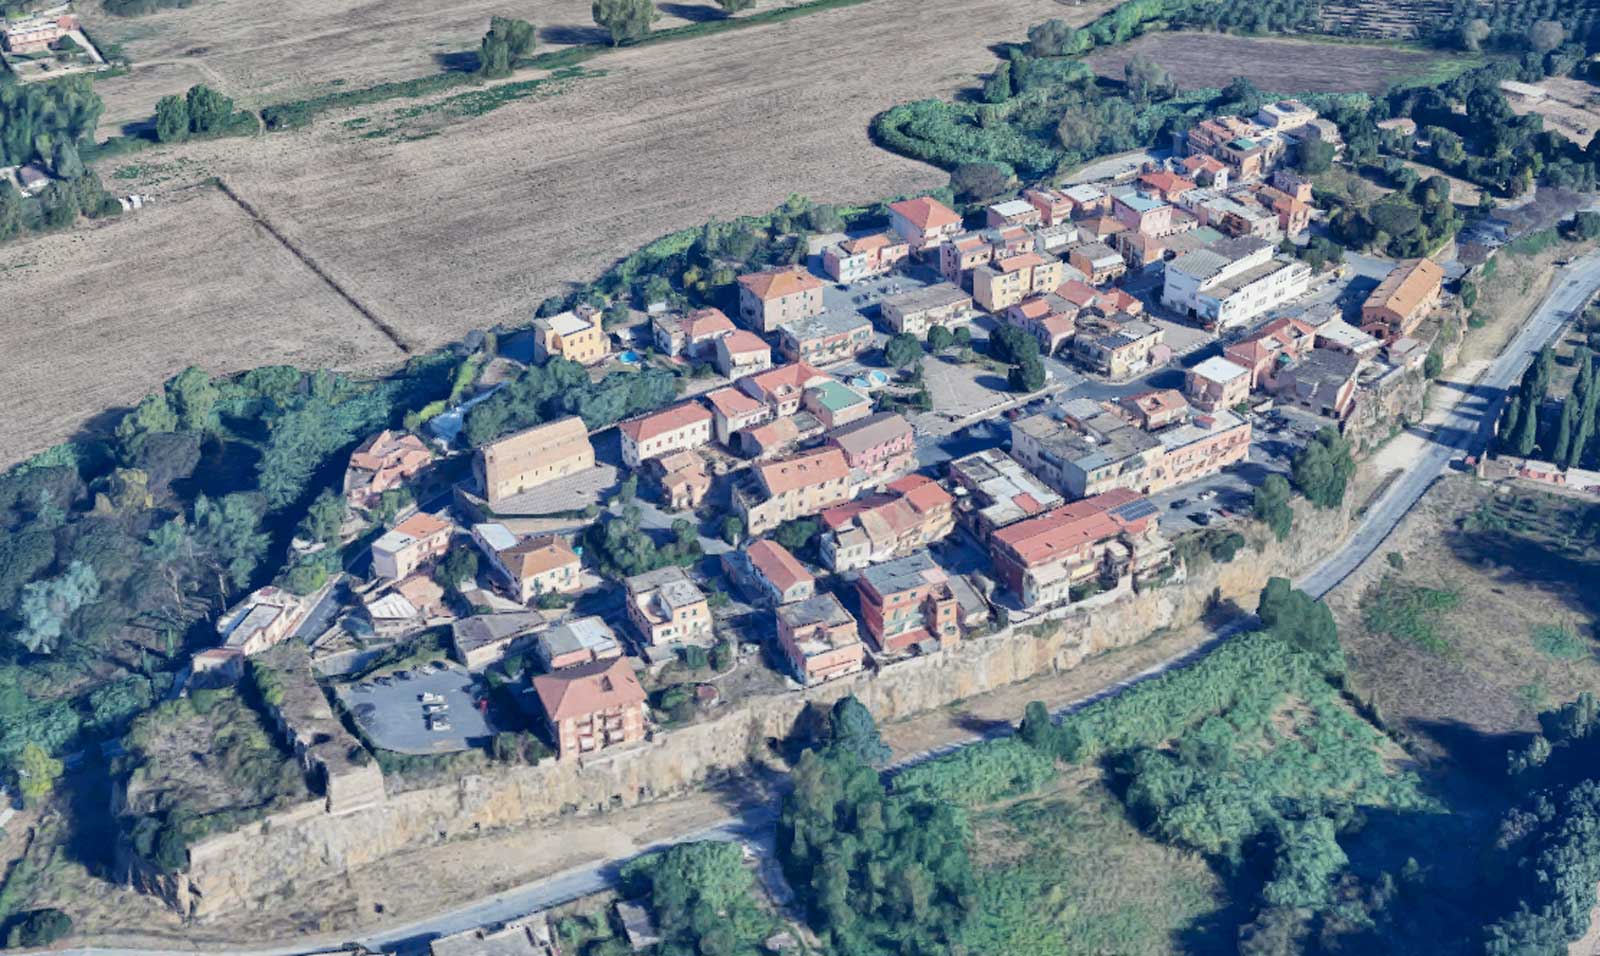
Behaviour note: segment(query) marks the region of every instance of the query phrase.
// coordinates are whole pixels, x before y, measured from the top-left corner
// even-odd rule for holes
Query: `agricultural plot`
[[[1089,55],[1088,62],[1100,76],[1122,79],[1127,62],[1140,54],[1165,67],[1181,89],[1224,87],[1236,76],[1244,76],[1262,90],[1277,92],[1378,92],[1394,81],[1460,70],[1474,63],[1470,59],[1396,47],[1184,32],[1150,33],[1127,44]]]

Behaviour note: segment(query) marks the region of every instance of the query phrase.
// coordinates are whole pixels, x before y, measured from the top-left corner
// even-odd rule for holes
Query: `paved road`
[[[1471,391],[1432,430],[1433,443],[1384,492],[1340,550],[1299,580],[1296,585],[1318,597],[1326,594],[1375,551],[1448,464],[1465,449],[1479,449],[1495,419],[1504,388],[1518,379],[1534,354],[1551,339],[1592,290],[1600,289],[1600,252],[1577,259],[1559,273],[1551,292],[1503,353],[1485,371]],[[488,897],[452,911],[358,939],[371,948],[405,955],[425,952],[430,938],[503,921],[587,895],[610,886],[622,861],[609,861],[569,871]],[[712,826],[659,844],[703,840],[744,840],[763,853],[771,853],[771,828],[778,810],[770,801]],[[1219,632],[1206,644],[1084,698],[1062,704],[1057,713],[1068,713],[1115,694],[1134,684],[1197,659],[1242,628],[1236,624]],[[1010,728],[999,729],[901,759],[891,771],[913,765],[980,741],[1009,733]],[[313,950],[305,945],[273,949],[205,950],[208,956],[296,956]],[[97,956],[157,956],[152,950],[83,948],[54,952]]]

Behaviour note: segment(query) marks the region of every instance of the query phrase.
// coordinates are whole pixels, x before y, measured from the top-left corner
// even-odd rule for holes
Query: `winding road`
[[[1438,383],[1436,389],[1458,389],[1456,400],[1416,427],[1429,440],[1424,450],[1404,468],[1366,512],[1356,530],[1339,549],[1295,583],[1313,596],[1323,597],[1373,554],[1454,458],[1484,448],[1506,388],[1515,382],[1540,348],[1552,341],[1564,324],[1600,286],[1600,251],[1576,258],[1558,272],[1550,292],[1503,351],[1472,384]],[[372,950],[409,955],[427,952],[429,939],[505,921],[609,888],[624,860],[618,859],[581,867],[480,899],[468,905],[415,922],[357,937],[354,941]],[[777,806],[770,801],[704,829],[685,833],[646,847],[646,851],[673,843],[703,840],[744,841],[770,860]],[[1060,704],[1057,713],[1069,713],[1163,672],[1194,661],[1241,628],[1236,626],[1220,631],[1205,644],[1089,696]],[[274,948],[194,949],[209,956],[299,956],[338,947],[299,945]],[[1011,731],[1003,728],[900,759],[890,772]],[[88,956],[159,956],[175,951],[93,947],[50,951]]]

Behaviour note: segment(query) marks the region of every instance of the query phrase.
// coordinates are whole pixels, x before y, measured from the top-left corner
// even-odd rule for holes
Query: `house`
[[[837,282],[848,283],[886,273],[910,255],[910,243],[897,232],[889,231],[845,240],[825,247],[822,256],[824,271]]]
[[[529,641],[539,632],[549,626],[550,619],[536,609],[505,613],[477,614],[459,618],[452,622],[452,655],[470,671],[479,672],[500,661],[513,649]]]
[[[856,311],[826,310],[779,326],[781,354],[791,362],[801,362],[816,367],[832,364],[852,358],[873,345],[872,326],[870,321]]]
[[[553,671],[622,657],[622,644],[610,626],[600,616],[587,616],[563,623],[538,633],[535,644],[535,655],[545,668]]]
[[[580,558],[563,537],[551,533],[520,538],[503,525],[496,523],[480,523],[472,526],[472,540],[486,556],[492,577],[504,584],[512,597],[525,604],[543,593],[574,593],[582,588]]]
[[[732,489],[733,504],[743,520],[747,534],[758,535],[788,520],[817,513],[850,497],[852,490],[850,469],[844,452],[836,447],[826,447],[779,460],[756,465],[741,476]]]
[[[821,434],[825,428],[810,411],[801,411],[791,416],[775,419],[735,434],[736,446],[733,450],[741,456],[757,460],[766,460],[789,453],[801,442]]]
[[[1315,345],[1315,330],[1311,325],[1298,318],[1285,317],[1272,321],[1251,335],[1225,347],[1224,356],[1227,360],[1246,369],[1249,374],[1249,386],[1252,390],[1262,386],[1270,376],[1275,365],[1292,363],[1302,359]]]
[[[959,234],[940,246],[938,252],[940,273],[946,280],[964,289],[972,289],[972,272],[980,266],[1023,253],[1037,251],[1037,240],[1030,230],[1021,226],[1004,226],[980,231]]]
[[[1351,353],[1321,348],[1314,348],[1299,361],[1274,369],[1267,388],[1281,404],[1286,402],[1308,409],[1314,413],[1341,421],[1348,417],[1354,405],[1360,359]]]
[[[1233,408],[1248,401],[1251,387],[1250,370],[1221,356],[1213,356],[1190,368],[1185,374],[1185,393],[1190,403],[1195,407],[1205,411]]]
[[[1043,355],[1054,355],[1061,346],[1070,341],[1075,331],[1078,307],[1053,291],[1037,295],[1033,295],[1007,307],[1004,312],[1004,321],[1028,332],[1038,341]]]
[[[1162,298],[1164,305],[1201,320],[1208,329],[1218,330],[1242,326],[1271,309],[1304,294],[1312,277],[1310,267],[1300,260],[1274,256],[1272,244],[1257,238],[1234,238],[1215,243],[1211,248],[1188,253],[1166,264]]]
[[[972,297],[953,283],[941,282],[886,297],[880,301],[880,316],[893,332],[924,336],[933,325],[940,325],[951,330],[969,324],[974,314]]]
[[[1138,576],[1155,570],[1169,559],[1170,550],[1159,531],[1160,510],[1145,497],[1130,490],[1117,489],[1068,504],[997,531],[989,540],[994,576],[1028,609],[1040,609],[1072,601],[1074,589],[1112,589]]]
[[[1255,122],[1268,129],[1290,130],[1305,126],[1318,118],[1317,112],[1299,100],[1293,99],[1284,99],[1266,103],[1261,106],[1255,117]]]
[[[1075,219],[1088,219],[1102,215],[1109,209],[1110,197],[1105,191],[1095,186],[1087,184],[1079,184],[1067,188],[1061,192],[1072,205],[1072,214]]]
[[[1364,360],[1374,358],[1383,347],[1382,341],[1341,319],[1336,308],[1331,307],[1324,310],[1309,310],[1299,317],[1315,328],[1315,347],[1345,352]]]
[[[952,648],[960,639],[959,608],[946,573],[924,552],[866,568],[857,580],[862,622],[876,650],[886,654],[903,653],[925,642],[936,642],[939,649]]]
[[[1277,243],[1283,236],[1280,215],[1262,203],[1249,187],[1240,187],[1225,195],[1207,190],[1196,189],[1185,195],[1184,208],[1200,225],[1212,227],[1226,235],[1238,238],[1252,238]]]
[[[746,394],[771,408],[775,417],[781,418],[791,415],[800,408],[806,388],[832,378],[806,363],[792,363],[776,367],[767,371],[741,379],[736,384]]]
[[[713,431],[713,413],[703,405],[689,401],[621,423],[617,426],[621,437],[621,452],[624,463],[630,468],[638,468],[644,461],[674,452],[699,448],[711,442]]]
[[[824,593],[802,601],[781,606],[776,610],[778,642],[784,657],[790,664],[797,679],[803,684],[811,685],[862,671],[865,650],[858,635],[856,622],[832,593]]]
[[[1064,281],[1063,264],[1059,259],[1030,251],[996,260],[992,263],[980,266],[972,272],[974,300],[986,311],[997,312],[1029,295],[1052,290]]]
[[[706,596],[683,568],[670,565],[665,567],[626,578],[624,582],[627,595],[626,607],[629,618],[648,646],[670,644],[710,644],[713,637],[713,622]]]
[[[1428,257],[1401,261],[1380,283],[1363,303],[1360,329],[1388,344],[1401,337],[1412,335],[1425,317],[1439,302],[1444,274],[1442,268]]]
[[[593,365],[603,360],[610,354],[609,339],[603,330],[600,311],[592,306],[580,305],[574,309],[554,316],[535,319],[533,323],[535,361],[542,363],[555,356],[586,365]]]
[[[1053,225],[1035,227],[1032,231],[1035,252],[1056,254],[1062,251],[1079,240],[1079,230],[1072,222],[1061,222]]]
[[[920,256],[928,249],[937,247],[961,230],[961,217],[942,203],[930,197],[920,197],[892,203],[889,207],[891,229],[908,242],[912,252]]]
[[[910,423],[898,413],[879,412],[830,432],[828,441],[833,447],[841,452],[853,478],[858,473],[862,476],[860,483],[885,481],[911,470],[915,465],[915,439]]]
[[[675,511],[683,511],[698,508],[704,500],[712,485],[712,478],[704,458],[692,451],[681,451],[668,454],[654,460],[657,478],[667,509]]]
[[[1203,154],[1194,154],[1179,161],[1179,166],[1189,178],[1193,180],[1197,185],[1221,190],[1227,188],[1229,168],[1220,161],[1211,156]]]
[[[872,401],[868,396],[833,379],[824,379],[806,387],[802,399],[802,406],[812,414],[825,429],[834,429],[859,420],[871,413]]]
[[[1154,431],[1189,419],[1190,406],[1181,393],[1173,389],[1154,389],[1122,397],[1118,401],[1121,413],[1136,425],[1147,431]]]
[[[1117,235],[1128,230],[1127,225],[1108,213],[1090,219],[1078,221],[1080,242],[1101,242],[1109,244],[1116,242]]]
[[[52,45],[73,31],[81,28],[76,17],[70,13],[56,17],[38,16],[14,20],[0,20],[4,27],[0,32],[0,40],[7,52],[18,55],[41,53],[50,50]]]
[[[1262,206],[1272,211],[1278,218],[1278,227],[1282,235],[1291,238],[1301,237],[1309,227],[1313,207],[1309,202],[1269,185],[1261,185],[1255,189],[1254,196]]]
[[[1112,205],[1112,215],[1125,224],[1129,230],[1152,236],[1164,235],[1172,230],[1172,204],[1135,191],[1113,196]]]
[[[398,489],[428,466],[435,457],[420,438],[410,433],[385,430],[366,440],[352,452],[344,477],[343,488],[347,504],[350,508],[367,509],[376,505],[384,492]]]
[[[1116,250],[1103,242],[1093,241],[1073,246],[1069,251],[1068,260],[1071,265],[1086,277],[1091,285],[1102,285],[1123,275],[1126,270],[1125,260]]]
[[[716,368],[727,378],[734,379],[761,372],[771,368],[773,363],[770,346],[761,337],[749,331],[741,329],[717,339],[714,345]]]
[[[991,227],[1012,226],[1037,226],[1043,224],[1043,214],[1041,209],[1025,199],[1012,199],[988,206],[985,211],[986,225]]]
[[[773,332],[784,323],[796,321],[823,311],[823,282],[799,266],[786,266],[738,276],[741,320],[746,327],[762,334]]]
[[[910,474],[890,483],[884,492],[829,508],[820,515],[824,529],[819,541],[819,550],[824,564],[833,571],[843,573],[877,562],[912,553],[948,536],[954,528],[954,497],[936,482],[924,475]]]
[[[1252,429],[1249,423],[1228,409],[1219,409],[1211,412],[1190,415],[1171,425],[1152,432],[1161,446],[1161,454],[1147,474],[1145,493],[1154,493],[1206,477],[1247,458]]]
[[[1152,477],[1164,454],[1159,440],[1122,418],[1084,399],[1087,408],[1060,421],[1043,414],[1026,417],[1012,423],[1012,455],[1026,468],[1069,499],[1078,499],[1122,487],[1149,494]]]
[[[1125,314],[1120,314],[1109,317],[1089,318],[1080,317],[1072,342],[1073,356],[1085,368],[1113,380],[1123,380],[1169,360],[1171,351],[1164,343],[1165,331],[1160,327]]]
[[[1047,185],[1026,189],[1021,197],[1039,211],[1041,225],[1049,227],[1064,223],[1070,223],[1074,211],[1078,204],[1062,190]]]
[[[651,320],[652,336],[658,350],[667,355],[675,357],[682,355],[692,359],[708,356],[718,340],[733,333],[736,327],[724,312],[715,308],[702,308],[684,314],[669,312],[656,315]]]
[[[615,658],[569,668],[553,673],[535,676],[532,680],[533,689],[554,742],[558,759],[569,760],[644,741],[647,696],[626,658]]]
[[[816,593],[816,579],[790,551],[777,542],[763,538],[749,542],[744,548],[726,553],[723,560],[730,575],[744,582],[760,594],[763,601],[773,607],[809,599]]]
[[[1165,203],[1176,204],[1184,194],[1197,187],[1197,182],[1164,169],[1157,169],[1144,172],[1138,176],[1136,183],[1141,190]]]
[[[300,624],[308,610],[307,602],[287,590],[269,586],[256,590],[217,619],[216,628],[222,644],[216,650],[236,656],[247,657],[260,653],[288,638]]]
[[[729,386],[706,393],[704,397],[712,412],[714,431],[717,441],[726,447],[732,444],[734,433],[771,420],[776,413],[776,409],[739,389]]]
[[[407,577],[421,565],[441,557],[447,552],[454,527],[451,521],[418,511],[379,537],[371,546],[372,569],[375,577],[392,581]]]
[[[584,472],[595,465],[594,449],[589,440],[587,428],[581,418],[572,416],[526,429],[480,447],[474,459],[474,470],[477,481],[490,505],[496,505],[529,489]]]

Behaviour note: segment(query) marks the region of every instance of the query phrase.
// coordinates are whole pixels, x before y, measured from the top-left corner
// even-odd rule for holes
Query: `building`
[[[1071,248],[1068,258],[1069,263],[1087,278],[1091,285],[1101,285],[1114,280],[1126,272],[1126,263],[1122,255],[1104,242],[1093,241],[1080,244]]]
[[[985,211],[986,225],[991,227],[1010,226],[1037,226],[1043,223],[1043,211],[1025,199],[1012,199],[988,206]]]
[[[418,436],[409,433],[385,430],[363,442],[352,452],[343,481],[344,496],[350,508],[370,509],[378,503],[383,493],[402,487],[431,463],[435,457]]]
[[[50,50],[52,45],[73,31],[81,28],[75,15],[67,14],[57,17],[32,17],[16,20],[3,20],[4,27],[0,34],[0,38],[7,52],[18,55],[41,53]]]
[[[1146,431],[1153,431],[1188,420],[1190,407],[1180,392],[1173,389],[1155,389],[1122,397],[1117,402],[1121,414]]]
[[[1170,358],[1170,349],[1164,345],[1165,331],[1160,327],[1125,314],[1119,314],[1110,317],[1085,319],[1081,315],[1072,341],[1073,357],[1085,368],[1113,380],[1122,380],[1164,363]]]
[[[1034,206],[1039,212],[1041,225],[1049,227],[1070,222],[1077,204],[1068,194],[1056,188],[1047,186],[1040,186],[1026,189],[1022,195],[1023,200]]]
[[[533,324],[535,360],[542,363],[551,358],[558,357],[586,365],[596,364],[610,355],[609,340],[603,329],[600,311],[592,306],[580,305],[576,309],[548,317],[535,319]]]
[[[974,300],[986,311],[998,312],[1030,295],[1052,290],[1064,281],[1063,263],[1058,259],[1030,251],[996,260],[992,263],[980,266],[972,272]]]
[[[898,233],[890,231],[845,240],[825,247],[822,256],[824,271],[837,282],[848,283],[886,273],[910,255],[910,243]]]
[[[756,460],[766,460],[789,453],[803,441],[820,435],[825,429],[810,411],[801,411],[787,417],[775,419],[735,434],[736,446],[733,450],[739,455]]]
[[[1275,256],[1271,242],[1254,238],[1234,238],[1179,257],[1166,265],[1162,298],[1164,305],[1203,321],[1207,328],[1217,330],[1242,326],[1271,309],[1304,294],[1312,277],[1309,265],[1298,260]]]
[[[890,223],[893,231],[907,241],[913,254],[921,255],[928,249],[937,247],[961,230],[961,217],[942,203],[930,197],[919,197],[896,202],[889,206]]]
[[[827,310],[779,326],[780,341],[779,350],[791,362],[800,362],[816,367],[835,363],[852,358],[873,345],[872,323],[856,311]]]
[[[1227,360],[1247,370],[1249,374],[1249,386],[1252,390],[1262,386],[1271,376],[1274,366],[1291,364],[1300,360],[1315,346],[1315,329],[1302,319],[1285,317],[1272,321],[1251,335],[1225,347],[1224,356]]]
[[[375,577],[392,581],[407,577],[423,564],[441,557],[447,552],[454,527],[451,522],[431,514],[418,512],[405,519],[379,537],[371,546],[372,569]]]
[[[1173,205],[1135,191],[1113,196],[1112,205],[1112,215],[1127,226],[1130,231],[1152,236],[1164,235],[1172,230]]]
[[[812,414],[824,429],[834,429],[858,421],[871,413],[872,401],[868,396],[833,379],[824,379],[804,389],[802,400],[803,407]]]
[[[782,324],[795,321],[823,312],[823,282],[799,266],[786,266],[738,276],[741,320],[746,327],[763,334],[773,332]]]
[[[1361,330],[1388,344],[1399,338],[1412,335],[1425,317],[1439,303],[1444,274],[1440,266],[1428,257],[1401,261],[1368,297],[1362,307]]]
[[[1189,191],[1198,187],[1196,182],[1165,169],[1157,169],[1144,172],[1135,180],[1139,188],[1165,203],[1175,204]]]
[[[950,329],[969,324],[974,313],[972,297],[953,283],[941,282],[886,297],[880,302],[880,316],[893,332],[924,336],[933,325],[941,325]]]
[[[1230,410],[1219,409],[1212,412],[1190,415],[1183,420],[1154,432],[1162,453],[1148,474],[1144,493],[1154,493],[1209,476],[1246,459],[1252,430],[1250,424]]]
[[[980,266],[1023,253],[1037,251],[1037,241],[1030,229],[1020,226],[1004,226],[959,234],[940,246],[938,252],[940,273],[946,280],[964,289],[971,289],[973,282],[972,272]]]
[[[743,549],[724,554],[724,564],[730,575],[740,580],[759,594],[767,605],[778,606],[812,598],[816,591],[816,579],[790,551],[777,542],[764,538],[749,542]]]
[[[995,531],[1058,506],[1064,502],[1063,497],[1000,449],[986,449],[948,463],[948,475],[956,487],[957,513],[982,543]]]
[[[539,912],[530,917],[521,918],[494,929],[480,928],[435,938],[429,944],[429,956],[562,956],[559,942],[552,933],[548,916]],[[346,949],[338,952],[347,953],[351,951]]]
[[[458,618],[452,622],[452,656],[473,672],[479,672],[501,660],[514,649],[530,641],[539,632],[549,626],[549,619],[536,609],[504,613],[476,614]]]
[[[1053,291],[1031,296],[1006,308],[1003,315],[1006,322],[1026,331],[1037,340],[1043,355],[1054,355],[1061,346],[1070,341],[1075,331],[1080,308]]]
[[[772,409],[773,417],[782,418],[792,415],[800,408],[807,388],[833,378],[805,363],[792,363],[776,367],[767,371],[741,379],[736,384],[746,394]]]
[[[847,467],[858,484],[886,481],[911,470],[915,465],[915,442],[912,427],[904,417],[896,413],[879,412],[830,432],[829,443],[843,454]]]
[[[600,616],[588,616],[563,623],[538,634],[535,643],[535,655],[547,670],[558,670],[622,657],[622,645],[612,628]]]
[[[715,308],[696,309],[686,314],[671,312],[655,315],[651,321],[652,336],[658,350],[667,355],[675,357],[682,355],[691,358],[701,358],[710,355],[717,340],[733,333],[736,327],[724,312]]]
[[[1070,413],[1064,422],[1042,414],[1024,418],[1012,423],[1012,454],[1022,465],[1071,500],[1123,488],[1149,493],[1152,476],[1163,457],[1161,442],[1138,427],[1095,403],[1084,400],[1086,409]]]
[[[262,652],[288,638],[303,620],[308,609],[306,602],[289,591],[270,586],[258,589],[218,618],[216,626],[222,644],[215,650],[237,657],[248,657]]]
[[[525,604],[544,593],[566,594],[582,589],[580,558],[563,537],[552,534],[519,537],[503,525],[496,523],[479,523],[472,527],[472,539],[486,556],[492,577],[504,584],[512,597]]]
[[[581,418],[572,416],[523,430],[480,447],[474,459],[475,476],[489,504],[496,505],[529,489],[584,472],[595,465],[594,450],[589,440],[586,426]]]
[[[841,504],[822,512],[821,518],[824,529],[819,539],[819,550],[824,564],[833,571],[843,573],[878,562],[913,553],[948,536],[954,528],[954,497],[936,482],[924,475],[910,474],[890,483],[885,492]]]
[[[1199,225],[1211,227],[1226,235],[1237,238],[1253,238],[1275,243],[1283,237],[1282,218],[1278,213],[1261,202],[1250,187],[1239,187],[1224,195],[1210,190],[1193,190],[1184,197],[1184,209]]]
[[[1299,100],[1293,99],[1284,99],[1263,104],[1256,115],[1254,122],[1268,129],[1290,130],[1305,126],[1318,118],[1317,112]]]
[[[1215,189],[1225,189],[1228,184],[1229,167],[1218,160],[1206,154],[1194,154],[1181,160],[1178,164],[1185,174],[1199,186]]]
[[[876,650],[885,654],[903,653],[925,642],[936,642],[939,649],[952,648],[960,639],[959,607],[945,572],[926,553],[919,553],[865,569],[857,580],[862,622]]]
[[[1075,588],[1081,592],[1114,588],[1140,574],[1150,572],[1169,559],[1170,550],[1158,529],[1159,509],[1146,498],[1130,490],[1118,489],[1059,507],[1043,515],[1018,522],[993,534],[989,542],[995,577],[1029,609],[1040,609],[1073,601]]]
[[[658,482],[667,508],[676,511],[692,510],[699,507],[709,492],[712,484],[712,478],[704,458],[692,451],[678,451],[661,457],[654,460]]]
[[[683,568],[671,565],[627,578],[624,583],[627,594],[626,606],[628,617],[648,645],[685,644],[708,645],[713,639],[713,622],[706,596]]]
[[[852,492],[850,469],[843,451],[835,447],[825,447],[784,459],[753,466],[732,489],[733,504],[743,520],[747,535],[759,535],[791,519],[815,514],[850,497]]]
[[[714,431],[717,441],[726,447],[732,445],[734,434],[772,419],[776,413],[775,408],[732,386],[709,391],[704,397],[712,410]]]
[[[856,622],[832,593],[825,593],[802,601],[781,606],[776,610],[778,640],[781,651],[801,683],[810,685],[845,676],[863,670],[864,648],[858,634]]]
[[[1104,214],[1109,208],[1110,197],[1104,190],[1089,184],[1079,184],[1067,188],[1061,192],[1072,204],[1072,216],[1076,219],[1088,219]]]
[[[1308,229],[1313,211],[1313,207],[1310,202],[1270,185],[1259,185],[1253,193],[1258,203],[1278,216],[1278,229],[1282,235],[1291,238],[1300,237]]]
[[[1336,315],[1328,314],[1314,315],[1309,311],[1300,317],[1315,327],[1315,346],[1348,353],[1360,359],[1369,359],[1375,357],[1383,347],[1383,343],[1373,336],[1344,321]]]
[[[713,435],[713,413],[698,402],[689,401],[621,423],[618,428],[621,438],[621,452],[624,463],[630,468],[637,468],[645,461],[678,451],[692,450],[710,443]]]
[[[742,329],[717,339],[714,344],[715,365],[721,374],[731,379],[736,379],[770,369],[773,363],[770,346],[760,336]]]
[[[1185,375],[1185,395],[1193,406],[1204,411],[1214,411],[1218,409],[1231,409],[1249,401],[1251,379],[1250,370],[1220,356],[1213,356],[1190,368]]]
[[[1341,421],[1347,418],[1354,406],[1360,360],[1351,353],[1321,348],[1314,348],[1299,361],[1275,369],[1266,387],[1280,403],[1290,403],[1309,410],[1314,413]]]
[[[1061,222],[1053,225],[1035,227],[1032,231],[1034,242],[1034,250],[1043,253],[1058,254],[1079,240],[1079,231],[1075,225],[1070,222]]]
[[[617,658],[607,661],[599,661],[532,678],[533,688],[554,741],[558,759],[570,760],[639,742],[645,739],[647,696],[626,658]]]

